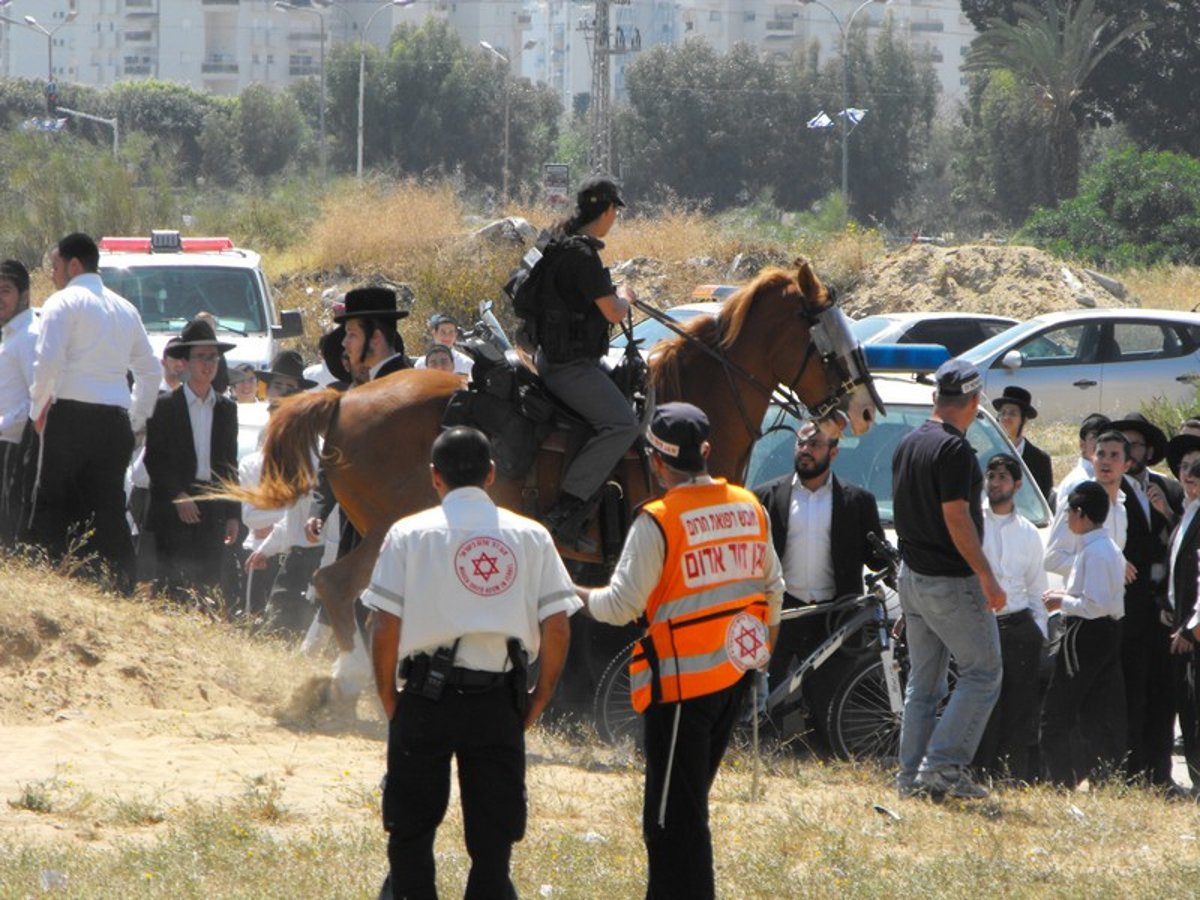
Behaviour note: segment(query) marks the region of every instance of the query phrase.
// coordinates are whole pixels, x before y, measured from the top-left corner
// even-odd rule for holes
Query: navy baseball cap
[[[703,470],[705,464],[702,447],[710,432],[710,423],[704,412],[694,405],[681,402],[664,403],[656,408],[647,435],[647,441],[672,467],[691,472]]]
[[[616,181],[607,175],[594,175],[585,179],[580,185],[577,197],[577,202],[581,209],[596,207],[605,208],[611,204],[621,207],[625,206],[619,195],[619,191]]]
[[[983,381],[977,368],[971,363],[959,358],[953,358],[943,363],[936,371],[935,378],[939,395],[948,397],[957,396],[965,396],[979,392],[983,386]]]

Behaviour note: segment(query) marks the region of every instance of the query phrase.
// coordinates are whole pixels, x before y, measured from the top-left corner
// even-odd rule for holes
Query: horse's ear
[[[798,258],[793,263],[797,268],[796,279],[802,294],[811,301],[815,302],[821,300],[822,286],[810,264],[806,259]]]

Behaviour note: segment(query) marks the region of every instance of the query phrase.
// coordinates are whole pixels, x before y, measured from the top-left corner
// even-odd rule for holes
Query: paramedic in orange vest
[[[643,831],[649,862],[647,897],[698,900],[714,897],[713,857],[708,820],[708,794],[756,669],[765,669],[778,628],[784,584],[781,567],[771,542],[768,518],[753,492],[707,475],[709,421],[701,410],[687,403],[670,403],[657,407],[647,435],[652,469],[667,493],[644,505],[633,523],[609,586],[600,589],[577,588],[589,614],[597,620],[618,626],[640,618],[647,630],[630,668],[633,707],[643,713],[646,756]]]

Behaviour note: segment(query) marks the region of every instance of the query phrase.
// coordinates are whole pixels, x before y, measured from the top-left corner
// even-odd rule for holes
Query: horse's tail
[[[332,389],[304,393],[283,400],[270,416],[262,449],[263,463],[260,481],[254,488],[225,483],[219,496],[244,502],[263,509],[286,509],[315,487],[317,478],[315,463],[318,439],[326,433],[339,407],[342,393]]]

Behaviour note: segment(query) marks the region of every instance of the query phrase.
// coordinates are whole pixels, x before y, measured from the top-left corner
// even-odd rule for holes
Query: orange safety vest
[[[639,713],[652,703],[670,703],[718,692],[736,683],[748,670],[765,667],[769,655],[765,575],[770,544],[767,515],[752,492],[716,478],[715,483],[680,486],[642,508],[661,528],[667,545],[663,571],[646,607],[647,632],[630,660],[631,702]]]

